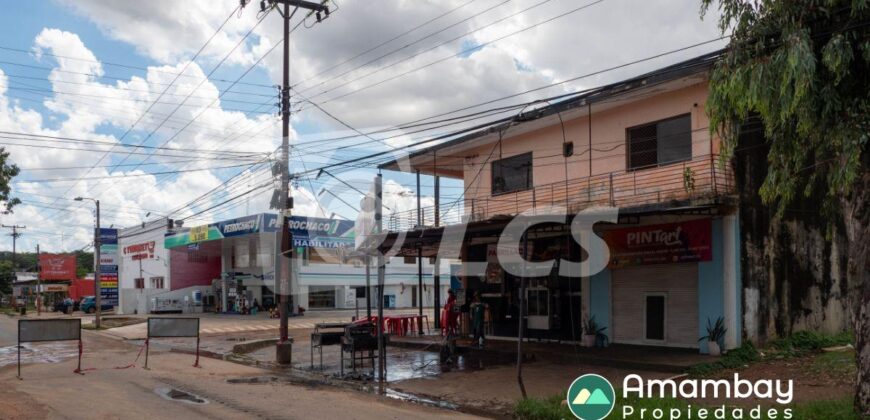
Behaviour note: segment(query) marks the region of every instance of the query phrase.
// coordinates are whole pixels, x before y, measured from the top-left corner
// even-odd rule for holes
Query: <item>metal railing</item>
[[[613,172],[539,185],[527,190],[486,197],[466,197],[458,202],[446,203],[441,206],[439,226],[485,220],[496,216],[515,215],[530,209],[545,206],[562,206],[572,213],[597,205],[607,205],[617,207],[630,207],[660,203],[676,200],[710,198],[734,193],[733,173],[728,165],[721,166],[718,155],[705,155],[687,161],[638,170]],[[418,229],[417,209],[386,214],[386,223],[388,231],[405,231]],[[423,214],[423,227],[435,226],[435,208],[430,206],[421,209]]]

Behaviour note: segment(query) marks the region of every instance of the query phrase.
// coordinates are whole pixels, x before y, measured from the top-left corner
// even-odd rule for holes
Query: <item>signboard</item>
[[[164,247],[169,248],[184,246],[188,246],[195,243],[232,237],[239,236],[261,232],[262,221],[264,214],[248,216],[191,228],[190,230],[186,231],[171,233],[167,233],[164,239]]]
[[[100,293],[101,303],[113,305],[118,305],[118,267],[117,263],[118,259],[118,230],[114,229],[100,228],[100,238],[101,242],[100,249],[101,254],[100,261]]]
[[[190,229],[189,236],[189,241],[193,243],[200,242],[208,240],[209,232],[209,225],[205,225],[201,226],[197,226]]]
[[[352,287],[345,287],[345,307],[348,308],[352,307],[356,307],[357,303],[357,298],[356,289]]]
[[[168,233],[164,239],[164,247],[169,248],[188,246],[200,242],[258,233],[275,233],[278,228],[278,216],[274,214],[258,214],[229,220],[192,228],[187,231]],[[289,220],[289,229],[293,234],[293,247],[344,248],[353,248],[355,241],[354,222],[347,220],[339,220],[293,216]]]
[[[292,235],[294,247],[333,248],[346,248],[353,249],[355,245],[354,221],[294,216],[289,217],[289,228]],[[277,217],[274,217],[275,223],[277,225]]]
[[[182,317],[170,318],[151,318],[149,317],[147,321],[147,338],[145,344],[145,368],[147,368],[150,345],[149,344],[151,338],[196,337],[196,360],[193,366],[199,368],[199,318]]]
[[[77,264],[75,254],[53,254],[39,253],[40,275],[42,280],[71,280],[76,278],[76,268]]]
[[[126,246],[123,249],[123,255],[130,258],[135,261],[137,260],[152,259],[154,258],[156,245],[155,241],[150,241]]]
[[[148,318],[148,337],[197,337],[199,334],[199,318]]]
[[[20,343],[29,342],[60,341],[71,340],[79,340],[81,336],[81,319],[69,319],[59,318],[55,319],[29,320],[20,319],[18,323],[18,338]]]
[[[603,231],[603,238],[609,247],[610,255],[609,268],[616,268],[639,265],[671,263],[710,261],[712,257],[712,226],[711,219],[701,219],[676,223],[643,226]]]
[[[40,286],[41,292],[67,292],[69,288],[69,285],[63,284],[43,284]]]
[[[73,340],[79,341],[78,350],[78,367],[73,371],[76,373],[81,373],[82,346],[81,337],[81,318],[71,319],[57,318],[55,319],[45,319],[35,320],[19,319],[18,324],[18,353],[17,364],[18,378],[21,379],[21,343],[32,342],[64,341]]]

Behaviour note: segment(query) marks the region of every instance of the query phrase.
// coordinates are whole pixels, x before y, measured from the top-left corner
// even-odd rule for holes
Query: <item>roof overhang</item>
[[[461,179],[463,175],[464,154],[480,147],[526,134],[570,120],[600,113],[665,92],[677,90],[704,82],[708,79],[708,71],[722,52],[718,51],[703,56],[630,79],[598,88],[587,90],[567,99],[532,110],[530,106],[521,114],[497,120],[469,133],[411,153],[407,155],[380,165],[379,169],[407,172],[418,171],[422,174],[442,176]]]

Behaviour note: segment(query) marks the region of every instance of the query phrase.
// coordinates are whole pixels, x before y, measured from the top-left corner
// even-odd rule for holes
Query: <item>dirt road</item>
[[[419,418],[471,418],[460,413],[397,401],[378,396],[327,388],[315,388],[276,382],[255,384],[227,382],[232,379],[270,376],[268,371],[211,359],[203,359],[201,368],[193,368],[194,357],[187,354],[152,352],[148,370],[142,369],[143,359],[139,359],[134,368],[116,369],[134,363],[140,349],[122,341],[85,331],[85,354],[82,367],[87,369],[84,375],[75,374],[76,358],[69,358],[57,363],[40,363],[25,365],[22,371],[23,380],[16,379],[15,364],[0,368],[0,417],[6,419],[79,418],[124,419],[201,418],[324,418],[380,419]],[[8,328],[9,323],[0,321],[0,328]],[[176,394],[181,399],[172,399],[166,394]],[[201,404],[191,400],[206,400]]]

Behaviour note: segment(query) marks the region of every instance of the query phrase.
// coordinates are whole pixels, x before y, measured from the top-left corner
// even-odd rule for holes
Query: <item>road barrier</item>
[[[78,341],[78,364],[73,373],[82,373],[81,366],[82,352],[83,350],[81,336],[81,319],[48,319],[32,320],[18,319],[18,343],[17,347],[18,353],[18,379],[22,379],[21,374],[21,344],[26,343],[60,341]]]
[[[148,370],[149,343],[152,338],[172,338],[187,337],[196,338],[196,360],[193,366],[199,368],[199,361],[200,329],[199,318],[182,317],[170,318],[156,318],[148,317],[147,336],[145,342],[145,361],[144,368]]]

